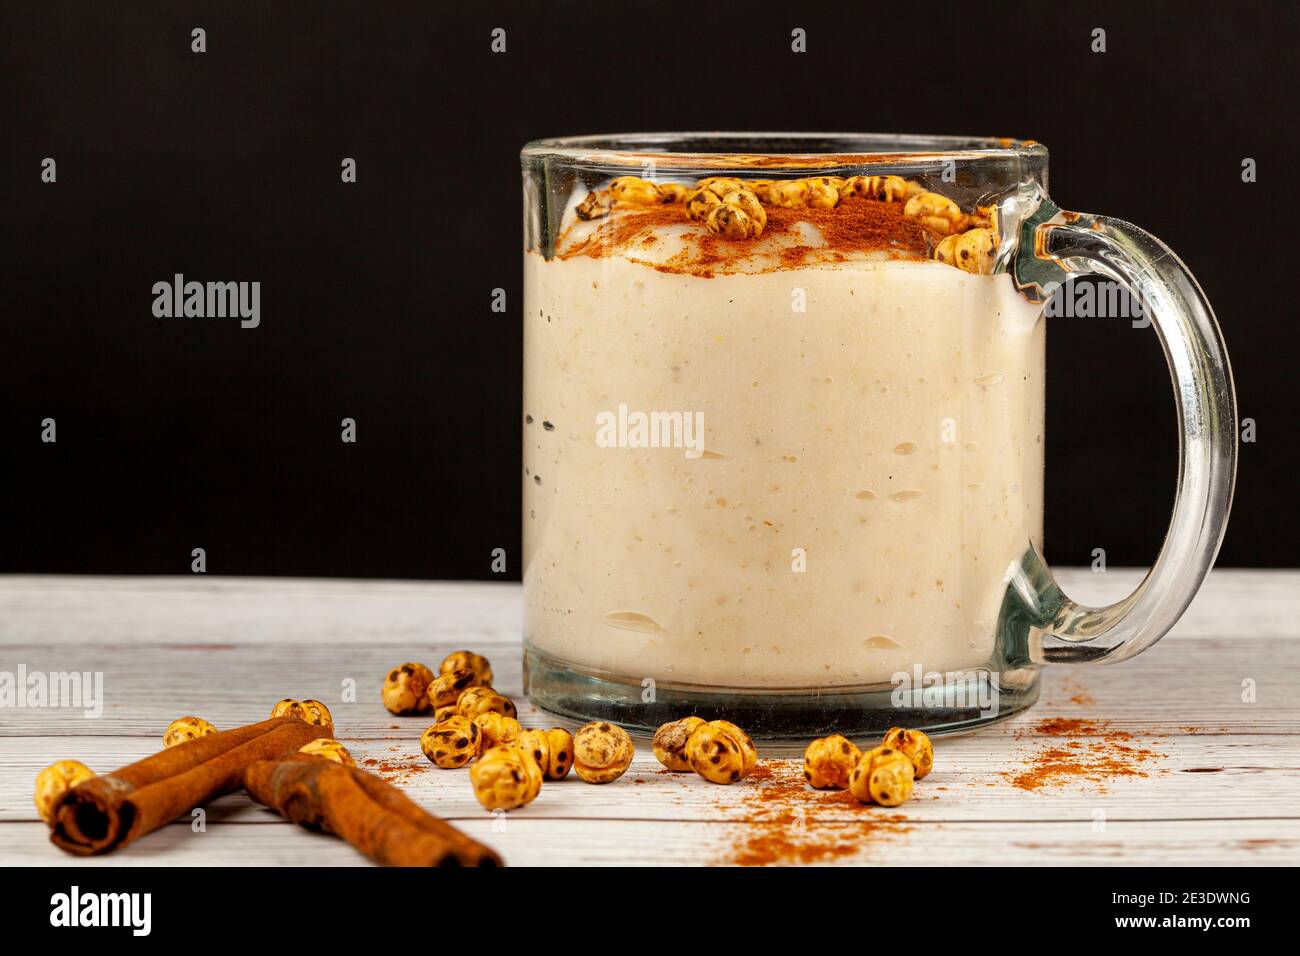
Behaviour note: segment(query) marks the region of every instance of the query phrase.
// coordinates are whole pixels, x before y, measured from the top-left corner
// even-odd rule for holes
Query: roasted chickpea
[[[574,749],[574,738],[567,730],[560,728],[553,728],[546,731],[549,747],[549,766],[544,768],[546,778],[550,780],[564,780],[572,766]]]
[[[904,215],[918,220],[923,227],[938,235],[944,236],[956,231],[964,216],[955,202],[947,197],[933,192],[923,192],[909,197],[904,206]]]
[[[992,273],[997,244],[993,230],[985,228],[973,228],[959,235],[953,248],[955,264],[961,270],[977,275]]]
[[[940,240],[934,248],[933,257],[936,261],[946,264],[956,266],[956,256],[957,244],[961,234],[951,234]]]
[[[739,187],[726,194],[723,198],[724,203],[736,206],[746,213],[754,224],[754,237],[760,235],[767,222],[767,216],[756,194],[750,189],[743,187]]]
[[[183,716],[171,722],[166,729],[163,738],[164,748],[170,748],[187,741],[217,733],[217,729],[210,722],[195,716]]]
[[[478,714],[473,718],[473,722],[478,725],[483,737],[483,749],[489,749],[493,747],[512,745],[517,741],[522,731],[520,724],[514,717],[506,716],[494,710]]]
[[[850,198],[854,197],[873,198],[873,177],[862,175],[856,175],[845,179],[839,190],[841,198]]]
[[[887,202],[900,202],[908,198],[908,182],[901,177],[892,175],[870,177],[870,196],[878,201]]]
[[[440,673],[429,685],[427,695],[434,709],[456,705],[461,695],[467,688],[480,685],[479,677],[473,670],[465,668]]]
[[[546,731],[541,729],[528,729],[520,732],[514,743],[516,747],[530,756],[538,765],[546,777],[550,761],[550,742]]]
[[[639,177],[632,176],[616,177],[611,183],[609,188],[612,198],[618,203],[634,205],[644,205],[659,204],[661,200],[659,190],[655,184]]]
[[[305,711],[302,705],[302,702],[296,699],[286,698],[279,701],[274,705],[270,717],[274,718],[287,716],[299,719],[305,719]]]
[[[494,676],[489,660],[485,657],[467,650],[459,650],[449,655],[440,663],[439,674],[447,674],[462,670],[471,670],[475,675],[477,685],[486,686],[491,686]]]
[[[729,784],[740,780],[752,770],[757,760],[755,747],[749,737],[735,725],[727,721],[710,721],[699,726],[691,733],[686,746],[686,753],[692,767],[698,774],[711,782],[722,784]]]
[[[816,177],[805,180],[807,189],[804,199],[805,205],[815,208],[832,208],[839,202],[840,194],[834,178],[830,177]]]
[[[398,715],[420,714],[429,712],[433,706],[428,697],[428,688],[435,678],[429,668],[423,664],[412,662],[407,662],[391,670],[386,677],[382,693],[382,699],[385,706],[391,713]]]
[[[337,740],[330,738],[318,738],[299,748],[300,753],[315,755],[350,767],[356,767],[355,759],[343,744]]]
[[[745,185],[744,181],[736,177],[722,176],[715,176],[698,180],[697,184],[700,189],[704,189],[713,193],[720,199],[724,197],[726,193]]]
[[[738,240],[756,237],[759,233],[758,224],[747,215],[740,207],[727,203],[723,203],[710,209],[706,221],[706,227],[710,232],[728,239]]]
[[[923,731],[894,727],[887,732],[882,742],[882,746],[898,750],[910,759],[913,765],[915,781],[922,779],[932,771],[934,758],[931,740]]]
[[[629,735],[620,727],[605,721],[594,721],[585,725],[574,734],[573,741],[574,758],[573,769],[584,782],[596,784],[608,783],[620,777],[629,767],[634,755],[634,745]]]
[[[530,757],[514,746],[490,748],[483,753],[479,760],[471,766],[469,774],[475,798],[488,810],[519,808],[535,799],[542,786],[542,771]]]
[[[690,219],[706,222],[712,210],[721,205],[722,201],[717,194],[706,188],[699,188],[692,192],[686,199],[686,211]]]
[[[612,196],[608,190],[598,191],[590,191],[585,199],[576,206],[575,212],[579,219],[586,220],[591,220],[607,216],[611,211],[613,204]]]
[[[455,704],[439,708],[434,711],[434,724],[441,723],[453,716],[458,716],[459,712]]]
[[[51,765],[40,772],[35,779],[34,803],[42,820],[48,824],[53,822],[53,811],[56,804],[63,794],[77,785],[96,776],[87,766],[77,760],[62,760]]]
[[[304,720],[310,724],[333,728],[332,715],[327,706],[318,700],[311,699],[301,701]]]
[[[815,740],[806,748],[804,760],[804,778],[814,789],[848,789],[850,775],[861,755],[859,748],[842,735],[836,734]]]
[[[855,798],[864,803],[874,802],[884,806],[899,806],[911,797],[914,774],[911,761],[904,753],[889,747],[879,746],[863,754],[851,773],[849,787]]]
[[[661,202],[666,204],[683,203],[692,191],[691,187],[678,183],[660,183],[658,187]]]
[[[420,746],[426,757],[438,767],[444,769],[455,769],[463,766],[479,755],[483,748],[483,735],[478,725],[468,718],[457,715],[435,724],[426,729],[421,737]]]
[[[770,205],[789,208],[803,206],[808,193],[808,186],[805,180],[778,180],[765,187],[766,196],[765,200]]]
[[[517,709],[511,700],[490,687],[474,686],[463,691],[457,702],[457,711],[460,715],[473,718],[483,713],[494,712],[517,719]]]
[[[696,716],[689,716],[663,724],[657,730],[652,743],[653,754],[665,768],[675,772],[688,772],[693,769],[686,753],[686,745],[693,731],[705,723],[703,719]]]

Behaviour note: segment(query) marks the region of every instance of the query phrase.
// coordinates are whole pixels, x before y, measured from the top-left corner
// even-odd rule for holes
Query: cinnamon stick
[[[246,769],[254,762],[286,756],[314,739],[331,734],[331,728],[313,725],[292,717],[281,717],[191,740],[162,751],[108,775],[90,779],[68,791],[54,807],[51,840],[63,850],[79,855],[102,854],[127,844],[220,795],[239,789]]]
[[[382,779],[358,768],[350,767],[313,755],[295,754],[285,759],[260,761],[249,766],[243,781],[250,796],[300,826],[337,835],[380,864],[391,866],[499,866],[502,862],[495,852],[430,814]]]

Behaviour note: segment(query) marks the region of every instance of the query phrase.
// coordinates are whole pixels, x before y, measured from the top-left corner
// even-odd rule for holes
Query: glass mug
[[[524,688],[535,704],[560,714],[647,729],[688,714],[733,720],[758,738],[880,732],[893,725],[954,732],[1009,716],[1035,702],[1043,664],[1119,662],[1151,646],[1177,622],[1210,568],[1225,529],[1236,472],[1236,407],[1228,359],[1212,310],[1191,274],[1161,241],[1123,221],[1062,211],[1046,196],[1048,150],[1033,141],[871,135],[706,133],[581,137],[535,141],[522,150],[525,210],[524,489]],[[1099,276],[1129,291],[1154,326],[1169,362],[1179,422],[1180,466],[1171,524],[1157,560],[1135,592],[1110,607],[1083,607],[1062,594],[1042,556],[1045,301],[1059,284],[1078,276]]]

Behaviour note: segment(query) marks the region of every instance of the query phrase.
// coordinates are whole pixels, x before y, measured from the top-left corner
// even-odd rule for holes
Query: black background
[[[0,264],[0,313],[4,324],[0,408],[6,505],[0,571],[75,573],[189,573],[191,548],[206,548],[209,574],[488,578],[491,549],[505,546],[518,577],[521,385],[521,215],[517,150],[535,136],[659,129],[773,129],[1019,135],[1050,146],[1052,196],[1063,207],[1133,220],[1167,241],[1196,274],[1215,307],[1233,358],[1241,415],[1257,420],[1258,442],[1242,446],[1236,502],[1220,565],[1294,565],[1296,310],[1295,96],[1300,42],[1295,4],[1014,4],[384,3],[2,3],[0,17],[0,192],[7,249]],[[1172,398],[1155,334],[1120,321],[1061,319],[1049,331],[1046,551],[1055,563],[1087,563],[1100,546],[1112,566],[1150,563],[1167,523],[1177,458]],[[261,281],[262,324],[248,331],[231,319],[154,319],[152,285],[178,271],[198,280]],[[358,183],[340,183],[341,158],[357,159]],[[507,54],[490,53],[490,30],[507,29]],[[340,442],[341,418],[357,419],[358,443]],[[808,31],[808,53],[790,52],[791,28]],[[490,311],[492,288],[508,290],[509,313]],[[45,156],[58,160],[57,185],[39,181]],[[1257,159],[1259,182],[1241,182],[1242,158]],[[207,53],[191,53],[191,28],[207,30]],[[57,419],[58,443],[40,442],[44,417]],[[1093,27],[1107,30],[1107,53],[1090,52]]]

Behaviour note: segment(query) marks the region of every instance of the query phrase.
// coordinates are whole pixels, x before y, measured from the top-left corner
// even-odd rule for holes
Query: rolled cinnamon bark
[[[502,862],[495,852],[430,814],[376,775],[313,755],[297,754],[285,759],[257,762],[248,768],[243,782],[251,798],[306,828],[335,834],[381,865],[405,867],[452,866],[500,866]]]
[[[197,738],[162,751],[108,775],[90,779],[66,792],[53,809],[51,840],[62,849],[78,855],[101,854],[123,846],[220,795],[240,788],[245,770],[255,762],[289,755],[308,742],[331,733],[332,728],[312,725],[293,717],[280,717],[228,731]]]

